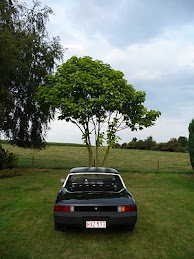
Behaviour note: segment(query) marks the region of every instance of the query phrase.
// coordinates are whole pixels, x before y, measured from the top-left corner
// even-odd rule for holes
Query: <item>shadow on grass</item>
[[[183,174],[194,175],[194,172],[191,170],[177,170],[171,171],[173,170],[168,171],[168,169],[162,170],[161,169],[158,173],[157,170],[151,170],[153,169],[146,170],[140,169],[142,170],[137,169],[133,169],[121,168],[117,167],[116,169],[121,173],[135,173],[148,174],[152,173],[150,174]]]
[[[131,231],[128,227],[108,227],[104,229],[103,228],[101,229],[98,228],[94,229],[88,229],[83,226],[67,226],[64,231],[56,231],[56,233],[59,232],[65,233],[80,234],[92,234],[90,235],[96,234],[100,234],[109,233],[113,234],[124,233],[134,233],[135,231],[135,229]]]

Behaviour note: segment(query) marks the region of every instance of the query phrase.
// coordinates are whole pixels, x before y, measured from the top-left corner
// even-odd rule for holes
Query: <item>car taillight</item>
[[[55,205],[54,207],[54,211],[58,211],[69,212],[73,212],[74,210],[74,206],[69,206]]]
[[[118,206],[118,212],[128,212],[137,211],[137,206],[136,205],[132,205],[130,206]]]

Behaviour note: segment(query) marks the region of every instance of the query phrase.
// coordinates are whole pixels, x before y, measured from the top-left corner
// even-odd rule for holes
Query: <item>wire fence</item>
[[[110,167],[117,168],[120,172],[143,173],[172,173],[189,174],[193,173],[193,172],[189,163],[185,164],[186,163],[178,163],[180,164],[175,163],[167,164],[163,161],[158,160],[150,161],[131,161],[125,164],[121,161],[117,160],[118,161],[108,162],[105,166]],[[18,158],[18,165],[24,168],[45,169],[70,169],[74,167],[81,167],[88,166],[88,159],[82,160],[76,159],[76,157],[73,159],[58,158],[54,157],[55,158],[40,157],[30,156],[32,157]]]
[[[64,159],[58,158],[57,159],[55,158],[52,159],[48,158],[40,158],[32,156],[33,157],[23,158],[19,158],[18,161],[19,166],[26,168],[38,168],[42,169],[47,168],[60,169],[70,169],[73,167],[78,167],[85,166],[87,165],[83,162],[78,160],[70,161]]]

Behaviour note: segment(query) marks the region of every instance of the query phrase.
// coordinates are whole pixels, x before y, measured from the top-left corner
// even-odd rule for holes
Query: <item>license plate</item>
[[[86,221],[86,228],[106,228],[106,221]]]

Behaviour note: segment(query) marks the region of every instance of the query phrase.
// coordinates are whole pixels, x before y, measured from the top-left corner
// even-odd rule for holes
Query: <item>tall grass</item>
[[[149,173],[154,173],[158,171],[161,173],[192,173],[192,169],[191,167],[188,153],[179,153],[152,151],[137,150],[121,149],[112,149],[109,156],[106,166],[116,168],[123,172],[128,171],[132,172]],[[4,144],[3,143],[3,147],[14,153],[18,154],[19,160],[19,165],[25,168],[45,168],[68,169],[75,167],[84,166],[88,166],[88,155],[86,147],[68,146],[48,146],[43,150],[39,151],[35,151],[28,149],[24,149]],[[103,147],[100,150],[100,154],[99,158],[101,162],[107,148]]]

